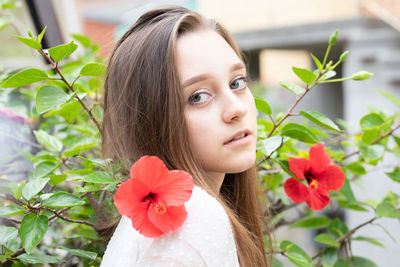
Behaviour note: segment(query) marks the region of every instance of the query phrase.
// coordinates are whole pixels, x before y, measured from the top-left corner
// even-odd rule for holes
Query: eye
[[[202,103],[206,101],[211,97],[208,93],[204,92],[197,92],[193,94],[189,97],[189,103],[192,104],[198,104]]]
[[[247,87],[247,83],[248,79],[249,78],[241,76],[233,80],[230,85],[230,88],[234,90],[238,90],[243,89]]]

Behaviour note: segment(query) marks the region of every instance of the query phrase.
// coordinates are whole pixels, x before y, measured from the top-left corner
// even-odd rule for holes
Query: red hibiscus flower
[[[343,186],[345,179],[343,171],[336,165],[332,164],[332,161],[322,144],[316,144],[311,147],[309,153],[309,160],[302,158],[289,158],[289,170],[297,177],[295,178],[291,177],[284,183],[284,189],[287,195],[296,203],[300,203],[305,201],[312,210],[320,210],[329,204],[330,199],[327,193],[332,190],[338,190]],[[298,180],[306,180],[307,185],[304,184]]]
[[[114,202],[120,214],[129,217],[132,221],[133,227],[142,234],[147,237],[158,237],[165,233],[173,231],[179,228],[183,223],[188,215],[184,204],[191,196],[194,185],[192,178],[188,173],[178,170],[169,171],[164,164],[162,160],[154,156],[143,156],[130,168],[130,178],[121,184],[114,197]]]

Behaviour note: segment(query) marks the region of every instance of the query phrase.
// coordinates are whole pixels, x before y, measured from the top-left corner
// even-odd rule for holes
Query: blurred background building
[[[24,30],[30,28],[39,31],[48,24],[45,41],[48,46],[54,46],[71,40],[70,33],[83,33],[101,46],[101,56],[108,58],[116,39],[144,12],[157,6],[175,4],[193,9],[224,24],[234,35],[235,39],[246,56],[251,78],[260,81],[267,99],[274,111],[285,111],[295,98],[291,93],[279,88],[279,81],[283,80],[288,82],[301,84],[291,70],[292,66],[309,68],[313,66],[310,51],[319,58],[323,58],[329,37],[335,30],[339,29],[339,38],[331,53],[331,59],[337,59],[343,51],[349,50],[350,54],[344,63],[337,70],[339,76],[350,76],[358,70],[365,70],[375,73],[372,78],[363,82],[350,81],[320,86],[309,94],[297,109],[311,109],[324,113],[333,119],[340,118],[350,121],[350,129],[356,130],[359,126],[358,122],[362,115],[368,113],[368,107],[376,107],[390,114],[396,107],[374,90],[381,89],[400,97],[400,0],[247,0],[180,0],[173,1],[119,0],[26,0],[14,15],[16,22],[16,27],[0,32],[0,60],[4,68],[12,68],[17,66],[38,64],[37,56],[14,39],[11,34],[25,35]],[[397,237],[397,243],[390,239],[381,228],[373,225],[361,230],[360,234],[377,237],[387,248],[381,248],[361,242],[354,242],[352,249],[354,254],[372,259],[380,266],[395,266],[400,260],[400,224],[391,219],[383,222],[394,237]],[[364,195],[364,199],[382,198],[387,190],[400,193],[400,184],[394,184],[388,179],[380,179],[384,175],[383,172],[374,172],[365,177],[363,186],[352,188],[359,195]],[[310,240],[308,251],[311,255],[315,250],[312,246],[312,233],[285,228],[278,232],[278,238],[297,235],[299,240]],[[374,216],[364,212],[350,212],[345,216],[351,227]],[[12,110],[22,117],[24,111],[17,108]],[[385,159],[385,162],[393,163],[397,159]],[[364,188],[368,188],[368,195],[362,193]],[[4,133],[4,127],[0,123],[0,130]]]

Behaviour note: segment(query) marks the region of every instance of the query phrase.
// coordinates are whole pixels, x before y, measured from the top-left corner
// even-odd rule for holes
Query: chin
[[[245,171],[249,169],[254,166],[256,158],[256,154],[254,153],[250,155],[248,155],[245,157],[241,157],[237,159],[231,161],[227,167],[227,170],[224,172],[227,173],[240,173]]]

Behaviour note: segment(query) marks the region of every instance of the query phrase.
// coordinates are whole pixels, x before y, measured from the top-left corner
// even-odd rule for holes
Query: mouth
[[[224,142],[224,145],[227,145],[236,143],[241,141],[242,140],[247,139],[245,138],[252,134],[251,133],[248,129],[246,129],[238,132],[229,139],[228,141]]]

